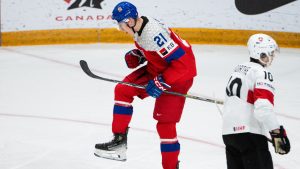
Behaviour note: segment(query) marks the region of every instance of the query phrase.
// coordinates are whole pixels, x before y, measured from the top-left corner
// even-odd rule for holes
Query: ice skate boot
[[[100,157],[109,159],[113,160],[122,161],[126,161],[127,142],[127,136],[128,130],[127,128],[126,133],[122,134],[123,133],[116,133],[111,141],[106,143],[100,143],[95,145],[95,150],[94,155]]]
[[[179,162],[181,161],[178,161],[176,167],[176,169],[179,169]]]

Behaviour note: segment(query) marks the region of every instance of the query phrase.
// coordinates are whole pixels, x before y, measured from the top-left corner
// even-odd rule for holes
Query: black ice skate
[[[176,169],[179,169],[179,162],[181,161],[178,161],[176,167]]]
[[[128,127],[125,134],[118,133],[113,135],[115,136],[113,138],[110,142],[104,143],[100,143],[95,145],[95,150],[94,155],[100,157],[115,160],[122,161],[126,161],[127,140]]]

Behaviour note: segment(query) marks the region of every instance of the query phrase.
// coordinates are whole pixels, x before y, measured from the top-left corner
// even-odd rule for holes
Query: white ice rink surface
[[[0,48],[0,169],[161,169],[161,161],[159,141],[155,128],[156,122],[152,117],[154,98],[148,98],[142,101],[137,98],[134,103],[134,111],[128,142],[128,159],[125,163],[98,158],[93,155],[94,144],[104,141],[108,141],[111,137],[111,128],[114,84],[90,78],[83,73],[79,66],[79,60],[83,59],[87,61],[95,73],[120,80],[132,70],[127,69],[123,57],[124,53],[131,49],[132,45],[89,44],[83,45],[37,46]],[[221,136],[221,118],[215,104],[195,100],[187,99],[181,122],[178,126],[178,133],[181,145],[181,152],[180,157],[182,169],[226,169],[225,151]],[[299,112],[300,98],[300,50],[283,48],[275,60],[271,68],[274,77],[277,94],[275,100],[276,110],[280,123],[284,125],[291,142],[291,152],[287,155],[283,156],[275,154],[272,146],[270,145],[274,163],[276,169],[300,169],[300,116]],[[194,45],[194,51],[196,56],[198,71],[198,75],[190,92],[197,95],[214,96],[223,100],[225,87],[232,69],[239,63],[248,61],[248,53],[245,46],[218,46]]]

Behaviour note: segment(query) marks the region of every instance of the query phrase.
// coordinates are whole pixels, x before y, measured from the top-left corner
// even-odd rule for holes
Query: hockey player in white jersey
[[[280,125],[275,115],[274,108],[274,102],[275,88],[273,84],[274,79],[271,73],[266,68],[271,65],[276,53],[279,49],[275,40],[270,36],[263,34],[254,34],[249,39],[247,44],[250,55],[250,61],[236,66],[230,78],[226,88],[226,95],[223,112],[223,140],[226,147],[227,169],[273,169],[273,164],[271,155],[268,146],[268,135],[270,134],[274,148],[276,153],[283,154],[287,154],[290,150],[290,144],[286,133],[284,127]]]

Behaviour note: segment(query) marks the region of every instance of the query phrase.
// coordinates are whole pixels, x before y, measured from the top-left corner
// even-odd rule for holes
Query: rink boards
[[[91,43],[95,43],[99,42],[106,43],[132,43],[133,39],[129,36],[124,33],[119,31],[115,28],[104,28],[102,29],[68,29],[46,30],[21,31],[11,32],[6,32],[2,33],[2,46],[36,45],[53,44],[68,44]],[[255,33],[266,33],[275,38],[278,43],[280,47],[285,47],[300,48],[300,33],[286,32],[263,31],[247,30],[218,29],[198,28],[174,28],[173,30],[178,34],[184,39],[188,40],[191,44],[214,44],[237,45],[245,45],[249,36]]]

